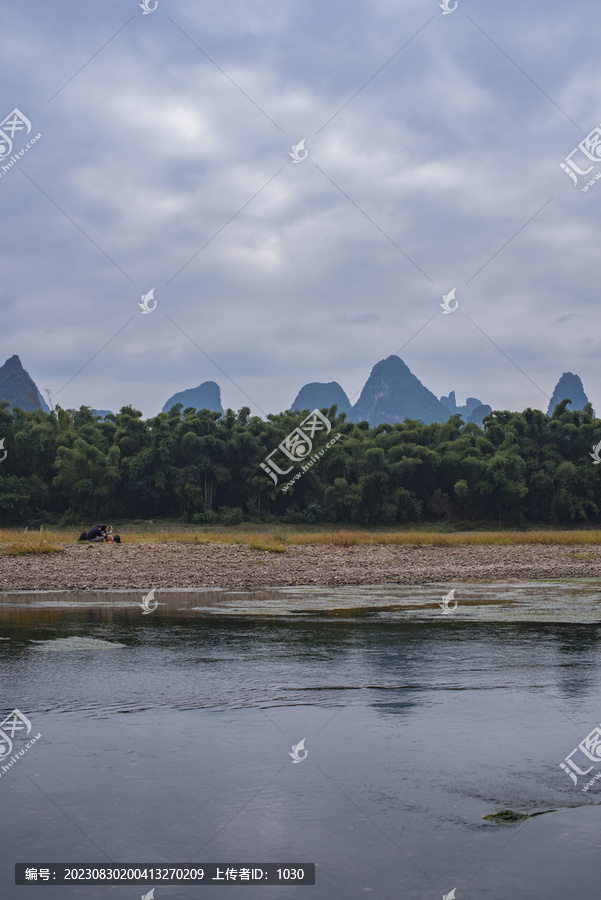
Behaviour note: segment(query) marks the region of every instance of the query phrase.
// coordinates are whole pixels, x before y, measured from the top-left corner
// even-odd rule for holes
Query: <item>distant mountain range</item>
[[[454,392],[439,399],[423,385],[398,356],[393,355],[377,363],[373,368],[356,404],[352,406],[346,394],[337,382],[307,384],[301,390],[290,409],[328,408],[337,403],[339,412],[346,412],[348,421],[368,421],[372,427],[384,423],[394,424],[407,418],[421,421],[425,424],[447,421],[452,414],[460,413],[466,422],[482,423],[483,418],[491,412],[491,407],[483,404],[478,398],[468,398],[464,406],[457,406]]]
[[[439,398],[426,388],[398,356],[394,355],[380,361],[374,366],[354,407],[338,382],[311,382],[302,387],[290,408],[296,410],[328,409],[336,404],[339,413],[345,412],[349,421],[368,421],[372,427],[385,423],[395,424],[407,418],[428,424],[447,421],[451,415],[460,413],[464,421],[481,425],[484,417],[491,412],[491,407],[470,396],[462,407],[457,405],[454,391]],[[26,411],[40,409],[49,412],[48,407],[34,382],[22,365],[18,356],[14,355],[0,367],[0,398]],[[167,413],[175,404],[223,413],[219,384],[209,381],[174,394],[164,405],[162,411]],[[580,377],[569,372],[562,375],[554,390],[547,412],[550,416],[556,405],[565,399],[571,400],[571,409],[582,409],[588,401]],[[93,410],[97,415],[104,416],[111,411],[105,410]]]
[[[446,422],[452,414],[460,414],[464,421],[482,425],[483,419],[492,412],[491,406],[482,403],[478,398],[468,397],[464,406],[457,406],[454,390],[439,399],[423,385],[398,356],[393,355],[377,363],[373,368],[356,404],[352,406],[346,394],[337,382],[307,384],[300,390],[290,410],[300,409],[327,408],[338,403],[338,412],[346,412],[348,421],[368,421],[371,427],[385,423],[392,424],[409,419],[421,421],[425,424]],[[557,404],[566,398],[571,400],[571,409],[582,409],[589,402],[580,378],[572,373],[564,373],[557,384],[546,414],[551,415]]]

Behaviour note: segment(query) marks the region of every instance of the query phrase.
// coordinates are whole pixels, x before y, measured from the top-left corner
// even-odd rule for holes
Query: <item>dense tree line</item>
[[[482,428],[454,416],[445,424],[424,425],[416,420],[371,428],[367,422],[350,423],[333,408],[322,412],[332,421],[331,435],[315,434],[314,452],[325,448],[328,438],[340,432],[341,436],[285,493],[281,487],[301,469],[302,460],[276,486],[259,464],[302,422],[306,414],[286,412],[262,418],[251,416],[248,408],[221,414],[178,406],[145,421],[140,412],[128,406],[101,421],[90,409],[25,412],[0,400],[0,437],[7,455],[0,464],[0,524],[25,524],[41,521],[73,525],[98,519],[145,519],[167,517],[200,524],[254,522],[325,522],[387,525],[451,519],[465,523],[490,522],[503,525],[598,522],[601,505],[601,473],[589,453],[601,439],[601,421],[595,418],[590,404],[582,411],[569,411],[566,400],[557,406],[551,418],[532,408],[520,413],[497,411],[486,417]]]

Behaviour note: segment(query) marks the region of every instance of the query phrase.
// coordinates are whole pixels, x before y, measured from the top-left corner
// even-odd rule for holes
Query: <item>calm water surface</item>
[[[141,593],[0,594],[0,674],[2,718],[16,707],[28,716],[41,739],[0,776],[1,845],[0,894],[7,898],[130,898],[136,900],[151,887],[14,887],[14,863],[190,863],[316,862],[316,886],[155,887],[155,900],[192,897],[343,898],[439,898],[456,888],[456,899],[598,897],[601,878],[601,782],[583,794],[558,765],[601,721],[601,592],[596,582],[578,584],[456,585],[457,611],[445,616],[438,605],[447,586],[275,590],[256,592],[156,592],[157,611],[142,616]],[[526,814],[553,811],[509,825],[482,819],[505,808]],[[295,765],[288,753],[303,739],[308,755]],[[17,734],[14,751],[26,744]]]

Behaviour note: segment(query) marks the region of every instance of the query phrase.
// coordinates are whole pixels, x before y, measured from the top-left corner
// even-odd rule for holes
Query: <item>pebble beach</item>
[[[125,543],[119,544],[60,544],[62,552],[48,555],[0,556],[0,591],[114,590],[123,589],[176,588],[250,590],[268,587],[402,584],[415,585],[439,582],[467,581],[471,582],[601,578],[601,556],[596,545],[476,545],[455,547],[360,545],[345,547],[326,545],[289,545],[284,552],[277,553],[221,543]]]

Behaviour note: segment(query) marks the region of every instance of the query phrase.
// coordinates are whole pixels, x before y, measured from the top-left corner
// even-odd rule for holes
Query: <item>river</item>
[[[267,590],[254,592],[156,591],[156,611],[143,614],[141,593],[0,593],[0,674],[2,719],[16,708],[32,726],[13,734],[13,756],[36,734],[42,735],[5,771],[0,759],[0,893],[4,898],[140,898],[151,886],[15,886],[14,863],[181,864],[223,863],[234,868],[254,863],[316,864],[316,886],[155,885],[155,899],[225,897],[414,900],[452,895],[458,900],[477,898],[587,899],[598,895],[601,878],[601,781],[580,790],[601,768],[594,736],[587,746],[599,762],[584,764],[581,750],[572,759],[591,772],[574,783],[559,765],[601,722],[601,592],[591,583],[460,584],[444,610],[445,586]],[[483,818],[507,809],[526,817],[506,823]]]

